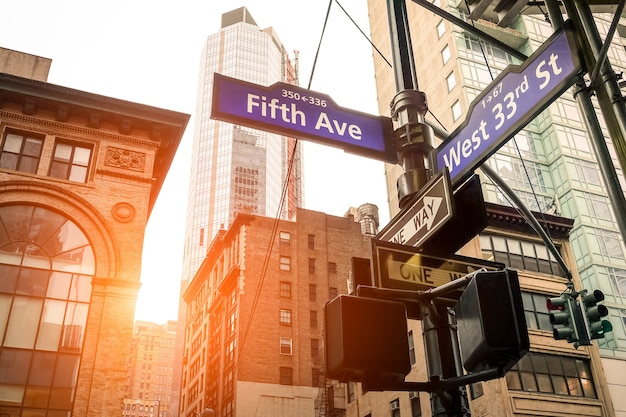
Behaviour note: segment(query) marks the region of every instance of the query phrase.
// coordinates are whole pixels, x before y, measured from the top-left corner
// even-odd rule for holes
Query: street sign
[[[452,254],[456,252],[468,242],[487,227],[488,223],[487,211],[483,195],[479,177],[474,175],[453,192],[453,207],[456,207],[453,218],[449,220],[438,230],[433,235],[428,238],[427,242],[417,247],[431,253]]]
[[[278,82],[268,87],[254,84],[215,73],[214,80],[211,117],[215,119],[291,137],[308,140],[340,148],[347,152],[396,164],[397,156],[394,145],[392,120],[388,117],[376,116],[339,107],[329,96],[286,83]]]
[[[448,256],[433,255],[418,251],[413,247],[376,240],[372,240],[372,261],[375,283],[377,287],[409,290],[426,290],[434,288],[464,276],[479,269],[496,270],[503,269],[504,265],[500,263],[456,255]]]
[[[450,190],[450,181],[448,171],[444,169],[424,186],[409,204],[407,208],[394,217],[388,225],[379,232],[376,238],[380,240],[411,246],[420,246],[449,220],[454,216],[453,200]]]
[[[572,85],[582,68],[575,37],[570,22],[566,22],[565,29],[554,34],[521,66],[509,66],[473,101],[464,123],[450,135],[450,137],[436,148],[436,164],[438,170],[448,166],[453,187],[459,184],[498,149]]]

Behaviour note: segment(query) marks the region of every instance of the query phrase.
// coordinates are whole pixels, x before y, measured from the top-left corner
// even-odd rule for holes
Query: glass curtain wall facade
[[[266,86],[279,81],[293,83],[297,76],[284,48],[271,28],[261,31],[245,8],[241,8],[222,15],[222,27],[218,33],[208,36],[202,55],[197,100],[184,252],[183,281],[190,280],[200,265],[213,238],[220,229],[226,229],[239,211],[273,217],[279,216],[286,218],[293,208],[301,205],[301,167],[299,146],[294,148],[295,140],[268,133],[210,119],[212,98],[213,76],[215,72],[231,77]],[[290,158],[295,149],[295,159],[290,179],[290,197],[281,207],[281,197]]]
[[[626,370],[626,264],[624,242],[616,222],[616,218],[626,214],[613,211],[590,137],[571,90],[569,89],[486,162],[516,193],[530,210],[574,219],[574,223],[569,238],[583,288],[600,290],[604,292],[613,330],[597,342],[613,400],[623,398],[623,374]],[[469,113],[471,103],[507,65],[522,63],[504,51],[483,41],[417,4],[407,3],[419,88],[427,94],[429,110],[425,121],[451,132],[463,122]],[[457,0],[434,0],[434,5],[492,34],[529,56],[555,31],[543,15],[520,15],[506,28],[498,28],[496,15],[491,22],[488,15],[477,21],[467,19],[466,2]],[[368,0],[373,42],[387,58],[391,57],[385,2]],[[374,56],[380,113],[389,115],[388,104],[395,93],[393,71],[380,57]],[[608,59],[617,75],[626,70],[626,25],[620,24],[608,51]],[[626,189],[623,173],[598,104],[593,103],[622,188]],[[391,215],[398,213],[396,182],[402,167],[387,165],[387,173]],[[509,206],[514,205],[485,177],[481,177],[486,201]],[[595,13],[594,18],[601,38],[605,39],[614,15]],[[617,413],[626,413],[624,403],[620,400],[614,404]],[[507,251],[511,248],[494,249]]]
[[[506,144],[486,162],[516,193],[530,210],[576,219],[570,237],[583,288],[603,290],[614,331],[598,341],[602,356],[626,359],[626,262],[623,241],[616,222],[616,218],[611,206],[590,138],[571,91],[567,91]],[[420,36],[413,32],[433,31],[437,33],[438,43],[427,47],[413,40],[420,89],[428,96],[429,112],[425,120],[433,125],[439,122],[450,133],[465,120],[471,103],[508,64],[521,64],[519,60],[430,12],[429,18],[411,26],[413,38]],[[496,24],[484,20],[480,22],[518,42],[519,50],[529,56],[555,31],[542,15],[522,15],[507,28],[496,28]],[[608,59],[617,74],[626,70],[626,26],[620,26],[608,51]],[[485,201],[511,206],[512,202],[486,177],[482,177]],[[626,183],[599,106],[594,104],[622,188],[626,190]],[[395,181],[401,172],[399,166],[387,166],[387,174],[392,216],[400,210],[393,201],[396,191]],[[464,1],[435,1],[437,6],[468,22]],[[601,36],[604,40],[613,18],[610,14],[593,14]],[[381,91],[381,79],[388,78],[385,83],[393,82],[392,71],[379,64],[377,68],[378,87]],[[409,19],[413,22],[424,10],[417,5],[409,4]],[[376,1],[370,0],[370,15]],[[389,114],[382,104],[380,112]]]
[[[583,119],[571,93],[566,92],[486,162],[508,183],[531,211],[553,213],[576,220],[570,238],[583,288],[600,289],[605,293],[614,330],[598,341],[603,355],[626,358],[626,297],[626,262],[623,242],[614,216],[625,214],[613,212]],[[515,61],[502,51],[487,46],[471,35],[454,30],[452,39],[456,42],[464,92],[470,101],[484,89],[506,64]],[[528,37],[528,55],[538,48],[553,32],[551,25],[540,16],[523,16],[513,28]],[[609,50],[608,57],[617,73],[626,69],[625,40],[618,37]],[[486,200],[505,205],[512,204],[488,179],[483,179]],[[626,183],[598,106],[596,111],[609,148],[613,153],[613,162],[623,189]],[[596,22],[602,38],[606,37],[613,15],[596,15]],[[462,118],[466,116],[467,108],[463,108]],[[463,13],[456,13],[464,19]]]

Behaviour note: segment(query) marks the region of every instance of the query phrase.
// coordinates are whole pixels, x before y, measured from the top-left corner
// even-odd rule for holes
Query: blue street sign
[[[214,77],[213,96],[211,118],[250,127],[290,137],[309,140],[323,144],[341,148],[348,152],[392,163],[397,163],[397,155],[394,147],[392,122],[390,118],[371,115],[339,107],[329,96],[282,82],[265,87],[215,73]]]
[[[470,175],[483,162],[572,85],[582,68],[575,37],[570,25],[567,21],[566,29],[556,33],[549,39],[521,66],[509,66],[472,102],[468,116],[460,127],[435,150],[437,170],[448,167],[453,187],[459,184]]]

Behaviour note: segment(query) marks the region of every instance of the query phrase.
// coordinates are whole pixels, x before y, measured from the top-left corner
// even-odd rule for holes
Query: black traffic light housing
[[[586,329],[589,345],[591,340],[596,339],[604,338],[605,333],[612,331],[612,326],[610,322],[606,320],[602,320],[602,318],[608,315],[608,308],[601,304],[597,304],[605,299],[603,291],[595,290],[590,293],[586,290],[582,290],[580,293],[580,298],[579,303]]]
[[[558,297],[547,298],[547,308],[550,312],[549,316],[550,322],[553,326],[553,338],[556,340],[566,340],[570,343],[578,343],[580,339],[580,329],[578,328],[577,309],[573,296],[569,293],[564,292]]]
[[[528,352],[530,344],[522,301],[517,272],[511,269],[505,269],[498,271],[483,271],[475,273],[459,299],[455,307],[460,348],[464,367],[469,372],[483,371],[492,368],[498,368],[502,375],[507,371],[522,357]]]
[[[345,295],[340,295],[327,303],[325,307],[325,327],[326,377],[344,382],[372,381],[377,383],[394,382],[402,382],[411,369],[408,341],[407,318],[405,305],[400,302]]]

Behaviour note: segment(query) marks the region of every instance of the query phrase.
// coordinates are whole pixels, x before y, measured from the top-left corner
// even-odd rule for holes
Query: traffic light
[[[579,331],[577,327],[576,312],[577,307],[571,294],[569,293],[563,293],[558,297],[547,298],[547,307],[550,312],[549,316],[551,324],[553,325],[553,336],[555,340],[566,340],[570,343],[574,343],[578,342],[580,338]]]
[[[595,290],[591,293],[588,293],[587,290],[581,290],[579,304],[584,316],[584,320],[589,340],[604,338],[605,333],[612,331],[612,324],[607,320],[602,320],[602,317],[608,316],[608,309],[605,305],[597,304],[605,299],[603,292],[599,290]]]
[[[522,301],[517,272],[511,268],[498,271],[489,271],[477,272],[466,287],[458,301],[455,308],[460,347],[465,369],[469,372],[481,371],[493,368],[497,368],[502,374],[509,370],[516,362],[528,352],[530,344]]]

